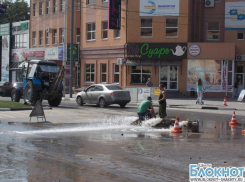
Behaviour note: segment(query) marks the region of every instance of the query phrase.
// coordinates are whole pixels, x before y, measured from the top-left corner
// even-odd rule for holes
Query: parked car
[[[15,82],[13,85],[14,88],[11,93],[11,100],[17,102],[19,102],[21,97],[23,94],[22,95],[23,91],[23,82]]]
[[[11,93],[14,88],[12,84],[9,82],[0,82],[0,96],[11,96]]]
[[[79,92],[76,97],[76,101],[79,106],[81,106],[86,103],[92,104],[96,104],[100,106],[101,107],[105,107],[112,104],[119,104],[122,108],[126,106],[131,100],[130,92],[125,90],[119,86],[114,84],[95,84],[93,85],[92,85],[83,91]]]

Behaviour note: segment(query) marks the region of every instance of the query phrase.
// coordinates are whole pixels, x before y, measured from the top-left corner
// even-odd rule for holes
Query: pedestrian
[[[151,118],[154,117],[156,116],[154,115],[158,114],[154,112],[154,109],[152,103],[152,99],[149,95],[147,98],[147,99],[142,101],[138,108],[137,113],[140,121],[143,121],[145,118],[146,114],[150,114]]]
[[[236,97],[237,96],[238,88],[238,83],[236,79],[234,81],[233,89],[232,98]]]
[[[198,79],[197,86],[197,93],[198,97],[197,102],[198,100],[199,105],[202,105],[203,89],[204,90],[203,84],[201,79]]]
[[[167,103],[166,102],[166,93],[164,89],[164,85],[162,84],[159,85],[160,92],[158,101],[159,103],[159,114],[160,118],[164,119],[167,115],[166,110]]]
[[[150,77],[149,79],[148,77],[148,81],[146,82],[146,86],[151,87],[153,86],[153,84]]]

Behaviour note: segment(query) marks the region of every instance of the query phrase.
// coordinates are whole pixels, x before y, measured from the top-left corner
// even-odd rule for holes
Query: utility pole
[[[70,88],[69,90],[70,94],[70,98],[72,98],[72,93],[73,77],[73,36],[74,20],[74,0],[71,0],[71,37],[70,52]]]
[[[67,0],[65,0],[64,7],[64,34],[63,49],[63,65],[66,71],[66,62],[67,52],[66,54],[67,50],[66,52],[67,45],[66,42],[67,44],[67,36],[66,38],[67,34]],[[65,70],[65,75],[63,79],[63,95],[65,98],[66,88],[66,72]]]

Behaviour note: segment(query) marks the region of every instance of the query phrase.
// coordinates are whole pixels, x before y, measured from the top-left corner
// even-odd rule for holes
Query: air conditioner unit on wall
[[[51,30],[51,28],[49,27],[48,28],[47,26],[46,31],[48,34]]]
[[[245,54],[236,54],[236,61],[245,61]]]
[[[118,58],[117,61],[117,65],[123,65],[125,60],[126,59],[120,58]]]
[[[205,0],[205,7],[214,7],[214,0]]]

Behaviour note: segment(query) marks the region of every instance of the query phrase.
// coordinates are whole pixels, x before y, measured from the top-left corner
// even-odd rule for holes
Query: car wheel
[[[104,98],[100,98],[99,102],[99,106],[102,108],[106,107],[106,102]]]
[[[81,96],[78,96],[76,99],[77,104],[78,106],[82,106],[83,105],[83,101]]]
[[[119,104],[121,108],[124,108],[126,105],[127,104]]]

